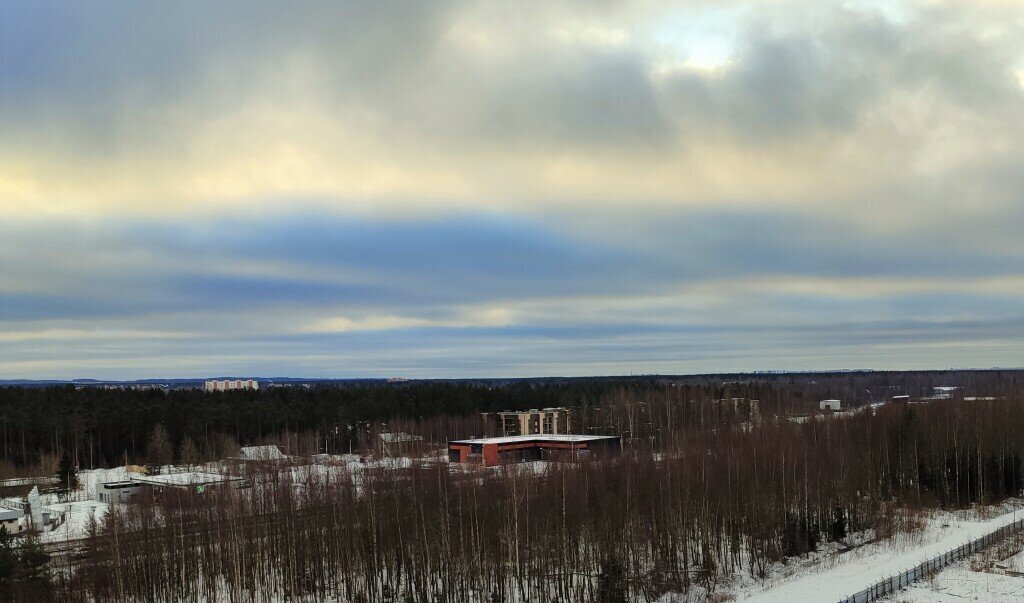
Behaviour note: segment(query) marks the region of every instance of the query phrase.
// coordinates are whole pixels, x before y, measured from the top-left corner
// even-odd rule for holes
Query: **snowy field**
[[[143,477],[140,473],[132,474],[126,466],[107,469],[81,470],[78,475],[80,486],[71,496],[71,500],[61,503],[55,493],[40,494],[41,505],[54,517],[61,518],[52,530],[48,528],[39,535],[41,542],[59,542],[86,538],[90,517],[100,523],[112,504],[95,501],[96,489],[99,484],[122,481],[135,477],[157,483],[181,484],[186,483],[204,483],[213,480],[221,475],[231,475],[231,468],[218,462],[195,467],[178,467],[171,465],[163,467],[158,475]],[[358,490],[362,481],[362,472],[375,469],[400,469],[410,467],[414,461],[409,458],[388,458],[360,457],[356,455],[322,455],[321,463],[317,464],[281,467],[278,475],[288,475],[298,489],[306,480],[347,475]],[[446,462],[448,456],[440,454],[421,458],[421,462]],[[22,519],[21,524],[23,529],[27,519]],[[531,470],[538,471],[538,467],[530,466]]]
[[[989,507],[978,511],[950,512],[934,512],[927,519],[926,526],[920,533],[867,544],[846,552],[803,561],[794,560],[785,566],[773,568],[771,576],[763,583],[747,577],[739,580],[729,592],[739,601],[754,603],[784,603],[802,601],[837,601],[862,590],[879,581],[939,555],[1008,524],[1024,516],[1024,505],[1020,500],[993,508]],[[1024,602],[1024,597],[1012,600]]]
[[[101,522],[110,505],[91,500],[63,503],[52,502],[44,506],[53,513],[57,513],[65,518],[55,529],[41,533],[39,537],[42,542],[56,542],[80,539],[87,535],[87,528],[91,517],[94,517],[97,522]]]

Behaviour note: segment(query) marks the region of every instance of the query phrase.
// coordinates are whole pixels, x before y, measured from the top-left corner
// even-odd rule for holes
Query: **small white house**
[[[834,411],[841,411],[841,400],[837,399],[827,399],[819,401],[819,409],[823,411],[825,410]]]
[[[21,531],[20,524],[20,518],[24,516],[24,510],[0,509],[0,525],[5,529],[8,534],[16,534]]]

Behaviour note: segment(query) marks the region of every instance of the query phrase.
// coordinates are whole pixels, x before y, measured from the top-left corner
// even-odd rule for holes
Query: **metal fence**
[[[1024,527],[1024,519],[1021,519],[970,542],[964,544],[932,559],[926,561],[897,575],[891,576],[857,593],[842,599],[837,603],[869,603],[883,597],[894,593],[911,584],[940,570],[949,565],[1002,540],[1011,534],[1021,531]]]

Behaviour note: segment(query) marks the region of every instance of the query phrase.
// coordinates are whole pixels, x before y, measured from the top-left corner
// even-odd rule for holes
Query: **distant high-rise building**
[[[207,380],[205,383],[205,391],[209,392],[218,391],[223,391],[241,389],[247,389],[258,390],[258,381],[251,379],[247,380]]]

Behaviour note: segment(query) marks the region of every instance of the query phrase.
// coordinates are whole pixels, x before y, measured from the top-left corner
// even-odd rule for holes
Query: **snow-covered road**
[[[761,588],[750,588],[736,591],[736,600],[748,603],[792,603],[815,602],[834,603],[875,583],[987,534],[1024,516],[1024,511],[1017,510],[987,519],[970,520],[950,519],[930,522],[918,543],[908,541],[876,543],[847,554],[849,558],[840,557],[834,564],[810,568],[804,573],[799,573],[779,583]]]

